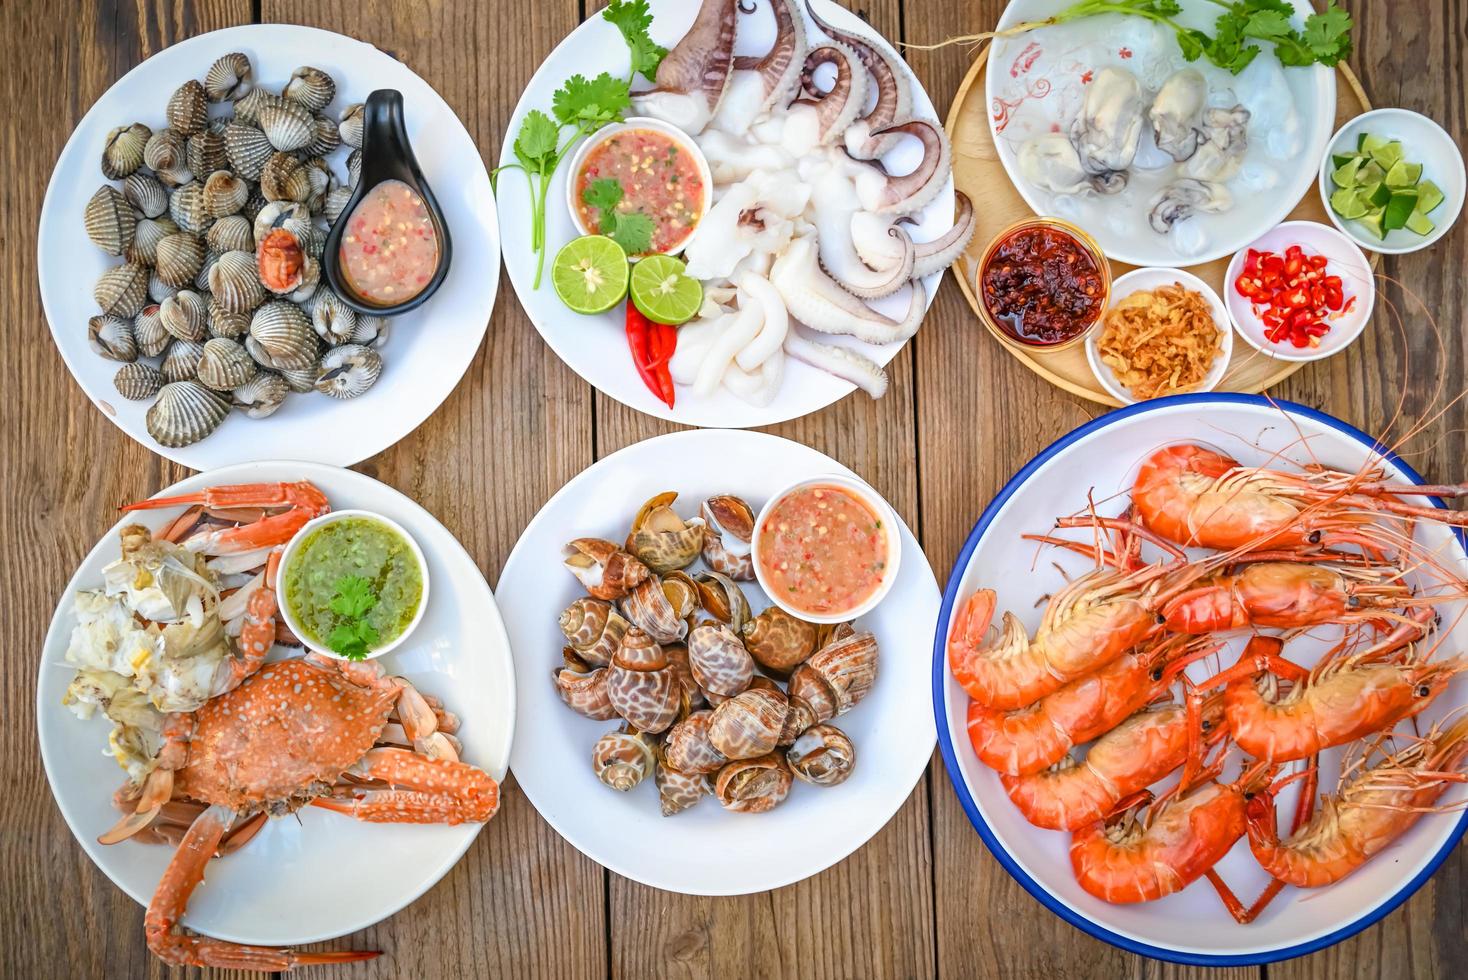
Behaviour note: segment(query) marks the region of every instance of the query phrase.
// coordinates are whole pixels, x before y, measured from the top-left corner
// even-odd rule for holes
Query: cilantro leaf
[[[339,616],[357,620],[377,605],[378,599],[371,589],[371,583],[365,577],[349,575],[341,577],[335,584],[336,594],[328,603],[330,609]]]
[[[1290,36],[1293,31],[1289,15],[1276,10],[1260,10],[1249,15],[1244,27],[1244,33],[1251,37],[1266,39]]]
[[[360,620],[354,623],[343,623],[334,628],[327,640],[328,646],[337,653],[350,660],[363,660],[380,638],[378,632],[370,623]]]
[[[603,17],[620,31],[629,49],[633,76],[641,74],[651,82],[668,51],[651,39],[649,32],[653,19],[646,0],[613,0],[603,11]]]
[[[539,172],[556,154],[559,138],[559,126],[543,111],[537,109],[527,113],[523,121],[513,147],[517,159],[527,172]]]
[[[553,111],[557,120],[564,125],[590,123],[596,126],[621,119],[625,111],[631,107],[628,83],[605,72],[590,80],[579,74],[574,75],[553,94]]]
[[[1352,51],[1352,40],[1349,34],[1354,25],[1350,13],[1336,5],[1333,0],[1323,12],[1313,14],[1306,20],[1303,39],[1318,61],[1332,66],[1349,57]]]
[[[616,179],[602,178],[589,183],[583,194],[583,200],[588,206],[598,210],[604,223],[609,215],[613,215],[616,207],[623,199],[624,193],[622,186]]]
[[[614,213],[614,227],[608,232],[604,216],[602,230],[622,247],[629,256],[644,254],[651,251],[655,224],[651,218],[640,212],[620,214]]]

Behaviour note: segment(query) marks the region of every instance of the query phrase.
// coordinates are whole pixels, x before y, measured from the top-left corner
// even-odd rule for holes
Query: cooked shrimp
[[[1259,562],[1240,566],[1208,577],[1168,601],[1161,609],[1169,631],[1200,634],[1247,628],[1301,629],[1326,624],[1341,624],[1398,618],[1394,610],[1407,606],[1445,601],[1440,597],[1417,597],[1390,572],[1291,562]]]

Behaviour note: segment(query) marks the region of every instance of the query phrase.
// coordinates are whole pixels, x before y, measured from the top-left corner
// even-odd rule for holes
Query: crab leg
[[[349,798],[323,797],[312,801],[315,805],[371,822],[436,823],[485,822],[493,816],[499,805],[499,786],[487,773],[465,763],[429,758],[403,749],[375,748],[350,770],[353,775],[382,781],[392,785],[392,789],[352,789]]]
[[[122,510],[154,509],[182,505],[200,505],[212,511],[226,511],[237,508],[290,508],[249,524],[203,531],[189,537],[184,544],[189,550],[214,555],[231,554],[285,543],[310,520],[329,510],[329,502],[323,493],[310,482],[243,484],[211,487],[197,493],[156,498],[127,505]]]
[[[159,958],[172,965],[212,966],[229,969],[275,971],[288,970],[297,966],[351,962],[373,958],[381,954],[377,951],[343,951],[316,953],[298,953],[285,949],[235,944],[195,935],[178,924],[191,895],[202,881],[205,869],[236,816],[230,808],[214,804],[194,821],[164,875],[147,910],[145,925],[149,947]]]
[[[125,816],[110,829],[98,837],[98,843],[110,845],[132,837],[149,826],[172,796],[175,771],[183,767],[187,760],[189,742],[192,738],[196,719],[192,712],[174,712],[165,716],[162,731],[163,742],[155,767],[143,784],[133,812]]]

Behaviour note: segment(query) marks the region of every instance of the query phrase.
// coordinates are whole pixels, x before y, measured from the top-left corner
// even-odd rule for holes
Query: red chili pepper
[[[669,367],[669,363],[676,349],[677,339],[676,328],[666,324],[651,324],[650,328],[651,348],[654,358],[651,368],[658,386],[656,394],[671,408],[675,405],[675,393]]]
[[[1266,338],[1273,343],[1289,342],[1296,347],[1318,346],[1319,339],[1330,330],[1330,321],[1353,308],[1355,297],[1346,298],[1340,276],[1326,274],[1329,259],[1322,255],[1308,255],[1300,245],[1289,245],[1282,255],[1251,249],[1246,253],[1242,271],[1234,283],[1237,292],[1249,299],[1254,312],[1264,326]]]
[[[653,363],[655,356],[651,348],[652,323],[629,302],[626,307],[626,321],[625,330],[634,365],[640,377],[651,392],[660,399],[664,398]]]

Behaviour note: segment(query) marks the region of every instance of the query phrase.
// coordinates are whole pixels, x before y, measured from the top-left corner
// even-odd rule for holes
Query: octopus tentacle
[[[885,176],[886,180],[871,209],[885,214],[902,215],[916,213],[937,197],[951,172],[951,147],[945,133],[933,121],[914,119],[895,124],[879,131],[875,135],[903,134],[915,137],[924,145],[924,156],[918,166],[908,174],[893,177],[878,161],[862,161]]]
[[[890,384],[886,372],[872,360],[850,349],[813,341],[792,330],[786,337],[784,351],[788,356],[857,386],[874,398],[882,398]]]
[[[752,71],[761,75],[766,97],[759,111],[764,112],[790,97],[799,82],[808,48],[804,19],[794,5],[794,0],[770,0],[776,23],[776,37],[769,51],[763,57],[735,57],[733,66],[735,70]],[[740,8],[741,12],[752,13],[755,8],[752,3],[750,9]]]
[[[875,299],[898,292],[912,277],[916,255],[914,245],[908,233],[889,222],[883,232],[883,236],[890,236],[896,248],[895,260],[872,266],[864,262],[856,249],[853,223],[859,212],[855,189],[851,181],[841,179],[834,173],[813,180],[812,200],[819,264],[826,274],[854,296],[863,299]]]
[[[807,92],[814,91],[816,95],[797,98],[791,103],[791,107],[806,106],[814,108],[818,116],[819,136],[821,144],[828,144],[842,138],[847,129],[852,125],[863,109],[868,82],[868,75],[854,54],[842,44],[835,43],[812,49],[806,58],[801,71],[802,86]],[[823,92],[814,85],[814,73],[825,64],[835,64],[837,73],[832,89]]]
[[[905,341],[912,336],[920,325],[926,310],[926,295],[920,283],[913,282],[913,293],[907,314],[901,321],[893,320],[871,309],[832,280],[818,267],[816,247],[807,238],[795,242],[777,259],[771,271],[770,280],[779,291],[792,317],[821,333],[846,334],[869,343],[882,344]]]
[[[879,137],[872,135],[878,130],[884,129],[899,119],[908,117],[912,111],[911,91],[901,68],[892,56],[860,35],[837,28],[820,18],[807,0],[806,8],[812,20],[820,30],[836,41],[842,42],[853,50],[871,78],[871,86],[876,92],[876,101],[872,110],[859,117],[859,121],[847,133],[847,146],[853,157],[860,159],[875,159],[890,150],[897,140],[893,135]]]
[[[734,66],[734,47],[739,0],[704,0],[688,33],[665,55],[656,73],[654,88],[635,97],[639,110],[670,122],[695,135],[703,130],[717,110],[727,88]]]
[[[953,227],[946,233],[933,241],[915,244],[912,277],[922,278],[947,269],[969,245],[976,227],[976,218],[972,201],[960,190],[955,195],[957,211]],[[891,225],[881,216],[859,211],[853,218],[852,233],[853,244],[861,261],[875,270],[888,269],[902,260],[902,248],[889,236]],[[905,217],[897,219],[899,224],[911,220]]]

